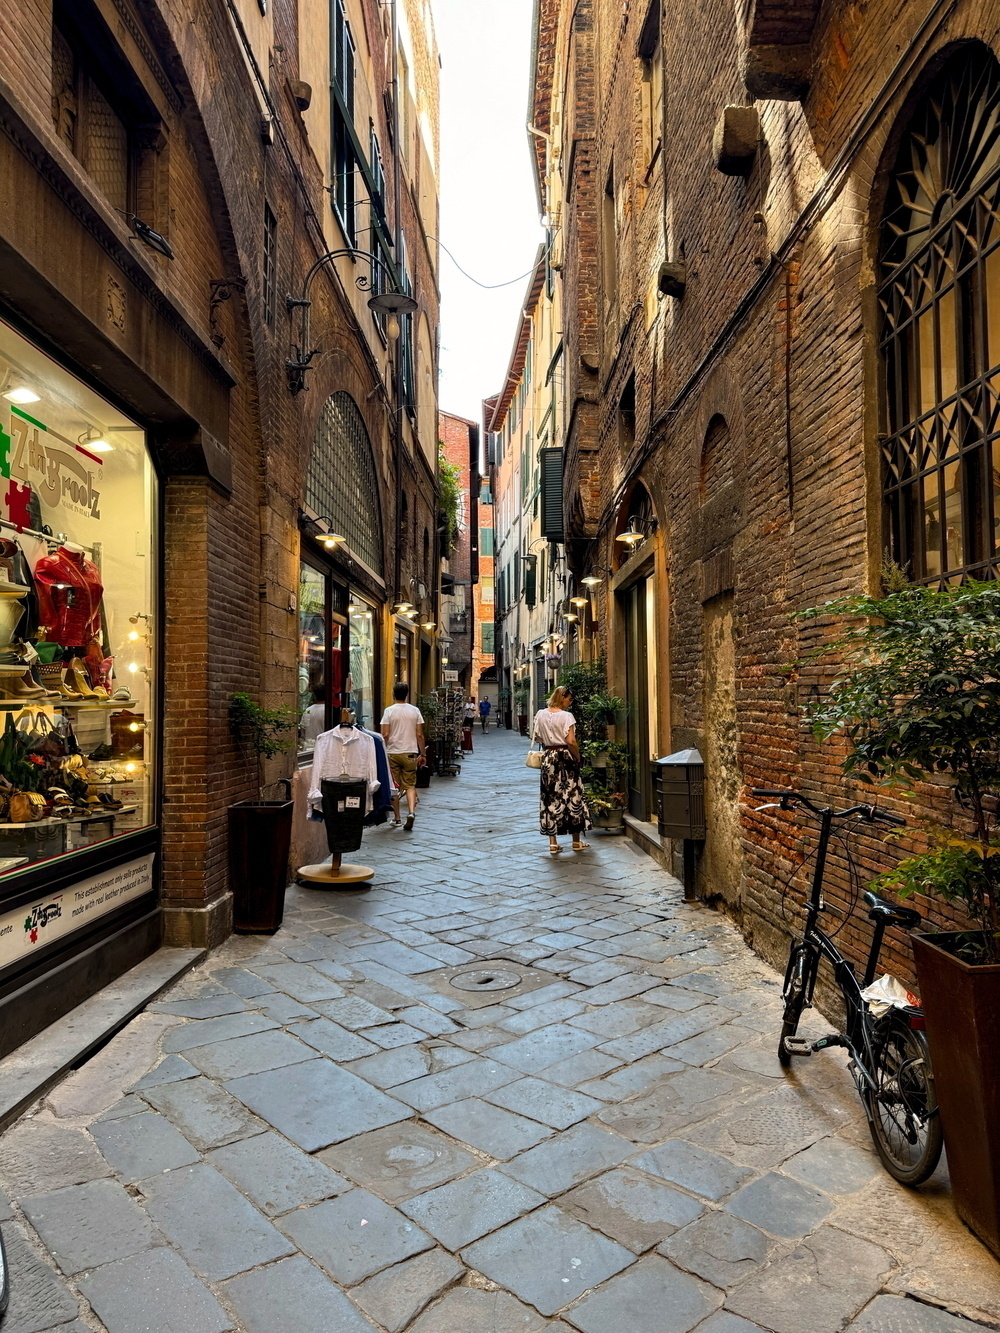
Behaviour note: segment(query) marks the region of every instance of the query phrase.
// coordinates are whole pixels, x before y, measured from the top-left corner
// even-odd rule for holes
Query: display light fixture
[[[40,396],[24,386],[19,386],[4,393],[2,397],[15,404],[24,405],[40,401]]]
[[[107,453],[114,451],[114,446],[104,437],[103,433],[95,428],[89,428],[77,438],[80,445],[95,453]]]

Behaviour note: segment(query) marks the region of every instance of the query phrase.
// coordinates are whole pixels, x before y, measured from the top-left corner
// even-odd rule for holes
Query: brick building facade
[[[229,697],[241,689],[270,706],[303,703],[302,557],[332,591],[326,605],[343,645],[356,627],[371,638],[367,706],[373,714],[387,697],[400,631],[411,671],[437,676],[435,637],[392,610],[404,593],[428,622],[436,618],[436,248],[437,64],[429,9],[421,0],[387,8],[369,0],[324,4],[130,0],[16,0],[0,13],[0,358],[5,401],[0,427],[15,448],[4,456],[0,535],[20,542],[30,563],[65,540],[103,577],[104,601],[88,629],[93,647],[111,655],[140,739],[122,750],[112,721],[108,786],[139,790],[130,827],[122,810],[88,841],[74,832],[24,856],[25,833],[0,878],[0,914],[38,906],[55,922],[47,895],[91,894],[87,928],[35,930],[37,948],[0,956],[0,1000],[5,1002],[5,1048],[39,1028],[161,943],[215,944],[231,929],[232,903],[227,868],[227,805],[255,794],[257,781],[229,727]],[[86,529],[71,479],[56,500],[24,476],[18,438],[34,431],[28,461],[60,445],[65,476],[102,476],[104,529]],[[367,308],[371,292],[399,285],[418,301],[393,342],[391,320]],[[125,866],[136,883],[117,907],[93,910],[96,882]],[[98,724],[69,692],[70,668],[51,712],[74,715],[80,740],[96,740]],[[361,251],[320,265],[308,288],[310,329],[285,296],[301,297],[309,269],[326,251]],[[266,765],[268,779],[288,773],[287,757]],[[341,692],[349,691],[358,649],[353,645]],[[316,539],[325,532],[348,538],[329,549]]]
[[[446,648],[446,670],[458,674],[444,676],[445,680],[460,685],[467,695],[471,692],[475,635],[474,604],[474,588],[479,576],[478,496],[480,487],[480,433],[476,423],[446,412],[439,412],[439,423],[442,457],[456,472],[456,482],[459,495],[458,538],[450,554],[442,564],[441,615],[441,631]]]
[[[962,227],[985,255],[994,225],[968,219],[994,215],[998,8],[993,3],[784,3],[714,0],[685,15],[652,0],[540,0],[537,10],[531,140],[562,287],[567,375],[564,438],[566,538],[576,576],[597,575],[594,608],[613,691],[629,698],[628,736],[636,766],[629,821],[633,834],[669,863],[679,848],[658,845],[648,760],[692,745],[706,762],[707,833],[698,873],[699,893],[723,901],[761,953],[779,958],[789,927],[780,886],[812,845],[792,817],[757,816],[747,786],[792,786],[841,803],[861,797],[839,772],[840,743],[814,744],[799,706],[831,679],[828,667],[788,671],[831,627],[793,621],[792,612],[849,592],[878,589],[884,550],[920,579],[995,573],[990,415],[962,386],[992,394],[993,345],[979,323],[1000,299],[1000,282],[989,265],[976,270],[976,302],[948,286]],[[845,911],[853,896],[847,866],[839,855],[831,865],[831,901]],[[875,837],[859,838],[863,875],[897,858]],[[889,945],[889,969],[908,976],[911,966],[904,937]],[[949,809],[947,794],[923,789],[923,808]],[[966,302],[966,323],[955,322],[955,301]],[[959,159],[977,168],[954,181]],[[860,949],[853,923],[841,938]]]

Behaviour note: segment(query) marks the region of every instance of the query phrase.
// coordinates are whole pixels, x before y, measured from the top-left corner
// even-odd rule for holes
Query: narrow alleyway
[[[1000,1269],[955,1219],[942,1173],[917,1193],[900,1188],[880,1170],[841,1056],[824,1053],[783,1076],[774,1057],[779,982],[719,915],[683,901],[678,885],[624,839],[594,839],[592,853],[548,858],[534,818],[538,776],[522,765],[524,742],[504,732],[479,736],[458,780],[437,779],[423,800],[413,835],[380,828],[367,834],[363,858],[378,869],[367,893],[292,891],[280,934],[231,940],[0,1138],[0,1182],[12,1203],[0,1212],[13,1266],[13,1300],[4,1332],[247,1333],[681,1333],[963,1333],[1000,1323]],[[469,991],[449,979],[476,968]]]

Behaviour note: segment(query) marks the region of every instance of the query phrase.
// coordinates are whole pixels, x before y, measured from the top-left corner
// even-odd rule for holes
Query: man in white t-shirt
[[[380,728],[386,747],[391,775],[398,793],[393,802],[395,828],[400,825],[399,789],[405,793],[408,810],[404,831],[411,831],[414,823],[416,803],[416,771],[425,761],[425,745],[424,720],[418,708],[408,703],[409,687],[406,683],[397,683],[393,691],[395,702],[384,710]]]

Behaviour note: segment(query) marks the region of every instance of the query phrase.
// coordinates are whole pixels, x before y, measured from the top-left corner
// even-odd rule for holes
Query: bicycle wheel
[[[936,1168],[942,1150],[942,1130],[926,1038],[923,1032],[911,1029],[903,1017],[891,1014],[877,1028],[872,1045],[873,1070],[876,1086],[865,1098],[870,1128],[876,1150],[885,1168],[896,1180],[908,1185],[917,1185],[927,1180]]]
[[[808,958],[805,948],[800,945],[794,947],[788,966],[783,994],[785,1006],[781,1031],[778,1046],[778,1062],[784,1067],[788,1067],[791,1061],[791,1055],[786,1048],[786,1038],[795,1035],[806,1000],[807,986]]]

